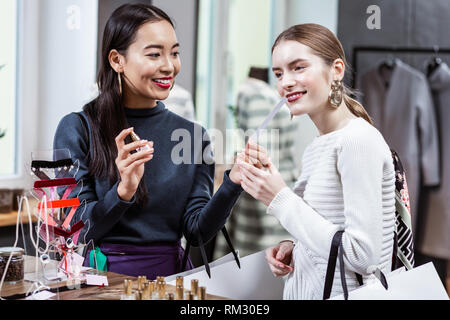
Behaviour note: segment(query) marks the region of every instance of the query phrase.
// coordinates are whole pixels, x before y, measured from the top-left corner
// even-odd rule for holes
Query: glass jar
[[[24,251],[22,248],[14,247],[2,247],[0,250],[0,281],[4,273],[9,258],[12,253],[10,264],[7,271],[6,269],[5,283],[14,284],[19,282],[24,279]]]

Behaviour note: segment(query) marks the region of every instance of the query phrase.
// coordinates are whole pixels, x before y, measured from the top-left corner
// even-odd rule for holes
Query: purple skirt
[[[135,277],[140,276],[145,276],[150,280],[155,280],[157,276],[167,276],[193,269],[193,265],[189,257],[185,269],[181,269],[184,250],[181,246],[181,242],[172,244],[166,243],[159,243],[146,246],[142,246],[118,244],[104,244],[100,245],[100,249],[107,258],[107,271]],[[90,249],[84,262],[84,266],[89,266]]]

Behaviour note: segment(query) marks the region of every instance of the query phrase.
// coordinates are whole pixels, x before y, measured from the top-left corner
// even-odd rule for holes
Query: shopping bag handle
[[[333,237],[328,261],[323,296],[323,300],[329,299],[330,297],[333,284],[337,258],[339,258],[340,275],[342,287],[344,292],[344,299],[348,301],[348,289],[345,276],[345,272],[343,256],[343,249],[342,238],[344,231],[340,230],[341,231],[337,231]],[[374,274],[380,281],[383,286],[387,290],[388,288],[388,284],[385,276],[379,268],[375,268]],[[358,281],[360,285],[363,285],[363,279],[361,274],[355,273]]]
[[[198,241],[201,254],[204,265],[209,278],[211,278],[211,273],[209,263],[206,254],[203,242],[203,240],[199,231],[198,220],[197,222],[197,229]],[[237,253],[232,243],[226,228],[227,227],[223,226],[222,230],[221,230],[232,253],[239,268],[241,268],[240,261]],[[186,247],[183,258],[182,265],[182,270],[184,271],[186,266],[189,253],[191,245],[190,236],[187,242]]]

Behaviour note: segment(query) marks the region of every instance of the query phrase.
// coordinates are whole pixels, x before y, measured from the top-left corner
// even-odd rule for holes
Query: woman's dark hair
[[[157,7],[143,4],[126,4],[116,9],[108,20],[104,30],[100,66],[97,81],[99,92],[99,96],[83,108],[89,119],[91,130],[91,140],[92,150],[90,154],[89,171],[92,176],[108,178],[112,185],[119,180],[120,176],[115,161],[117,154],[117,149],[114,138],[124,129],[129,128],[126,118],[119,86],[117,74],[110,64],[109,57],[111,50],[115,49],[122,55],[126,55],[128,48],[135,40],[137,32],[142,25],[148,22],[168,21],[173,27],[173,22],[167,14]],[[140,205],[146,204],[148,197],[144,179],[142,179],[136,193],[136,202]]]

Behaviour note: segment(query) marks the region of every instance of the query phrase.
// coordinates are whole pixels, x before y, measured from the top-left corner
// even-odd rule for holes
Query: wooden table
[[[9,213],[0,213],[0,227],[11,226],[12,226],[16,225],[18,212],[17,211],[13,211]],[[30,213],[32,218],[32,222],[37,222],[37,217],[33,214],[34,210],[36,207],[38,202],[34,200],[29,200],[30,208],[31,212]],[[23,205],[21,213],[22,219],[22,220],[24,224],[29,222],[28,215],[28,213],[26,209],[26,203],[25,201],[21,204]]]
[[[54,296],[51,300],[119,300],[124,291],[124,287],[123,284],[125,279],[131,279],[135,281],[134,288],[137,289],[137,278],[110,272],[107,272],[108,286],[104,287],[94,286],[86,286],[79,289],[75,289],[63,291]],[[20,283],[12,285],[13,284],[4,284],[1,293],[1,297],[6,298],[9,296],[20,294],[25,294],[32,285],[33,283],[25,280]],[[26,274],[33,268],[34,257],[26,257]],[[47,285],[51,288],[56,288],[67,289],[66,280],[55,284]],[[208,294],[207,293],[206,300],[228,300],[230,299]],[[166,284],[166,293],[170,292],[175,295],[175,287],[172,285]]]

